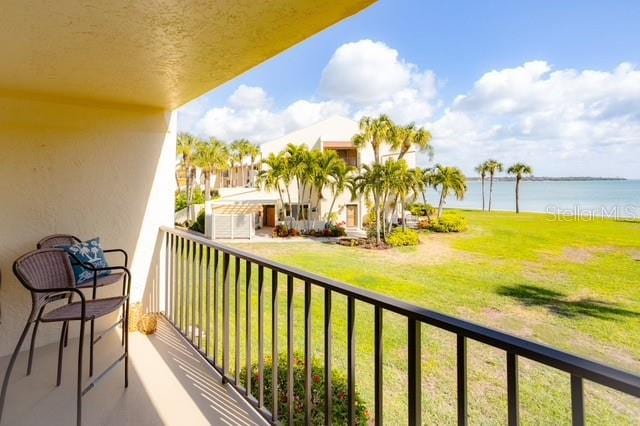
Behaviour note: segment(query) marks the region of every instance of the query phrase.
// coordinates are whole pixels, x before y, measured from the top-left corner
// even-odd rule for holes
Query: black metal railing
[[[294,279],[304,283],[304,406],[306,423],[311,424],[312,288],[323,289],[324,319],[324,412],[326,424],[331,424],[332,410],[332,300],[334,293],[347,298],[347,396],[349,424],[355,424],[356,412],[356,360],[355,301],[374,307],[374,402],[375,424],[383,424],[383,312],[390,312],[406,318],[408,350],[407,364],[408,424],[422,425],[421,370],[422,355],[421,328],[423,324],[456,334],[456,348],[457,424],[466,426],[468,419],[467,345],[470,339],[506,352],[507,417],[509,426],[519,424],[518,360],[522,357],[570,374],[571,416],[573,425],[583,425],[585,421],[583,381],[587,380],[640,399],[640,377],[636,375],[530,341],[381,295],[274,262],[209,240],[191,233],[163,226],[166,283],[165,316],[201,353],[222,376],[224,381],[236,387],[267,420],[274,423],[283,418],[293,425],[293,404],[288,404],[288,413],[278,413],[278,387],[273,385],[271,411],[266,408],[264,387],[265,349],[265,273],[271,272],[271,337],[272,383],[277,383],[280,350],[279,283],[281,277],[286,277],[287,401],[293,401],[294,325]],[[258,366],[257,383],[252,383],[252,335],[253,269],[257,269],[257,316]],[[244,385],[240,379],[241,327],[244,322],[246,375]],[[232,344],[235,356],[234,375],[230,368]],[[232,279],[234,287],[235,311],[231,313]],[[241,310],[243,291],[246,302],[244,316]],[[233,334],[230,328],[233,319]],[[241,267],[244,261],[244,275]]]

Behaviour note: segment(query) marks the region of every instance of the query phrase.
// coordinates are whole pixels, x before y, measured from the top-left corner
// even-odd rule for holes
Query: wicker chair
[[[99,275],[94,271],[94,278],[92,281],[76,284],[76,288],[84,289],[85,288],[93,288],[92,297],[94,300],[97,296],[97,288],[116,284],[127,278],[125,272],[114,272],[108,275]],[[83,241],[76,236],[68,234],[54,234],[41,239],[37,244],[37,249],[52,248],[64,245],[70,245]],[[104,333],[96,338],[95,336],[95,321],[91,321],[90,328],[90,343],[89,376],[93,376],[93,354],[94,350],[93,345],[103,337]],[[32,368],[32,361],[39,321],[36,321],[31,338],[27,368],[27,375],[30,375]],[[103,249],[103,253],[119,253],[123,256],[124,262],[121,266],[128,267],[128,255],[126,251],[122,249]],[[68,337],[68,327],[64,339],[64,347],[67,347]],[[124,312],[121,319],[112,326],[114,327],[121,323],[124,316]],[[73,294],[69,295],[69,302],[72,302]],[[92,265],[87,265],[90,270]]]
[[[120,361],[124,361],[124,386],[128,387],[128,309],[130,285],[123,285],[123,292],[121,296],[98,299],[87,300],[81,290],[76,287],[71,263],[66,251],[54,248],[32,251],[22,256],[13,263],[14,274],[32,296],[32,306],[30,315],[9,362],[0,393],[0,422],[1,420],[10,376],[19,352],[32,324],[40,322],[63,322],[59,344],[57,379],[57,386],[61,381],[63,342],[69,321],[80,321],[77,390],[77,425],[81,425],[82,417],[82,396],[94,387],[96,381],[118,364]],[[83,355],[85,322],[94,320],[117,311],[124,306],[124,347],[123,354],[93,382],[89,383],[83,390],[82,381]],[[69,295],[77,295],[81,301],[64,304],[45,312],[45,306],[54,301],[67,299]],[[129,278],[129,271],[124,267],[111,267],[124,272]]]

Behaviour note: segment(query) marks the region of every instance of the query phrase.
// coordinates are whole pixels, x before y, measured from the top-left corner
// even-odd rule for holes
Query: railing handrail
[[[499,331],[464,320],[460,319],[340,282],[289,266],[218,243],[196,234],[162,225],[161,230],[223,252],[228,254],[294,277],[302,281],[317,285],[398,314],[448,331],[546,365],[568,373],[640,398],[640,376],[594,361]]]

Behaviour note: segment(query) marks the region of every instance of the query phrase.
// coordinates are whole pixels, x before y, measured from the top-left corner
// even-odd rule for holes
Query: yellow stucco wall
[[[125,248],[132,256],[133,290],[134,299],[140,299],[146,285],[160,225],[173,224],[173,209],[175,137],[175,114],[162,110],[110,104],[86,104],[78,101],[0,97],[0,267],[3,281],[0,296],[2,311],[0,330],[0,356],[10,352],[28,315],[30,304],[28,292],[16,281],[10,268],[14,259],[33,248],[41,237],[54,233],[73,233],[84,239],[100,236],[104,246]],[[43,325],[39,332],[38,344],[53,342],[57,337],[59,325]]]

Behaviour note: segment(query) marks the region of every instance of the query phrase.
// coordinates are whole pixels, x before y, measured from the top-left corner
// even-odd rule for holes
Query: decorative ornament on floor
[[[141,316],[138,322],[137,327],[140,332],[147,335],[155,333],[157,326],[157,314],[153,313],[146,313]]]

